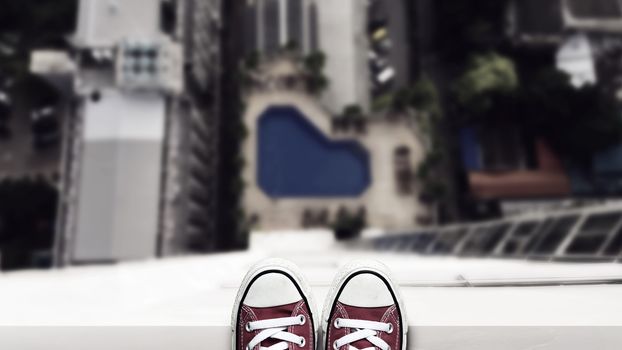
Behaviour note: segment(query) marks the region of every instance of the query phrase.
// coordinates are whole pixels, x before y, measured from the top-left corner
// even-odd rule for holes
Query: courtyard
[[[415,181],[412,192],[401,192],[396,174],[395,153],[398,148],[409,149],[409,162],[414,172],[424,156],[424,147],[418,138],[414,127],[404,118],[389,119],[378,116],[366,117],[366,127],[364,132],[335,132],[333,116],[312,96],[302,89],[288,88],[277,85],[275,76],[290,76],[292,66],[282,60],[264,71],[263,84],[247,94],[244,121],[249,132],[243,148],[246,167],[242,173],[245,184],[244,206],[247,214],[255,224],[254,230],[275,230],[329,225],[341,207],[353,211],[364,211],[368,227],[381,227],[394,230],[407,229],[416,226],[418,218],[427,215],[427,208],[419,202],[418,189]],[[300,139],[307,136],[297,134],[296,129],[285,129],[278,132],[262,130],[262,118],[271,117],[275,108],[297,111],[297,118],[303,117],[310,128],[329,144],[320,152],[311,148],[298,148]],[[360,160],[338,152],[364,153],[368,160]],[[321,218],[310,224],[304,219],[315,215]],[[272,144],[272,151],[280,155],[270,154],[270,148],[266,149],[266,143]],[[368,175],[361,167],[368,167]],[[332,157],[336,151],[336,162]],[[306,184],[299,181],[316,182]],[[342,164],[352,161],[353,165]],[[260,140],[263,136],[271,139]]]

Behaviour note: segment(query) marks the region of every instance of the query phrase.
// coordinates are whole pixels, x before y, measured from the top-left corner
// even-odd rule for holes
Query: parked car
[[[371,39],[373,43],[376,43],[387,38],[388,38],[388,29],[385,25],[374,30],[371,35]]]
[[[33,147],[37,149],[41,149],[56,145],[60,139],[60,124],[58,118],[58,112],[56,107],[48,105],[34,110],[31,113],[31,129],[33,133]]]
[[[381,86],[387,85],[391,83],[395,77],[396,72],[394,68],[389,66],[388,66],[376,74],[376,83]]]
[[[371,37],[372,46],[378,51],[382,53],[386,53],[390,51],[392,44],[391,40],[389,36],[388,28],[385,26],[379,28],[372,32]]]
[[[379,55],[375,51],[371,50],[370,50],[368,55],[369,59],[370,69],[371,67],[372,72],[376,73],[381,71],[388,67],[389,63],[388,59]]]

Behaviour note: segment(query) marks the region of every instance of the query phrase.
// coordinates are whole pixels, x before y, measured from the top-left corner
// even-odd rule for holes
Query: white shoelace
[[[251,341],[247,346],[245,350],[251,350],[265,340],[269,338],[277,339],[282,341],[269,347],[259,347],[260,350],[283,350],[288,349],[289,345],[288,343],[294,343],[301,347],[302,347],[306,344],[305,338],[285,331],[289,326],[300,325],[304,325],[306,321],[305,315],[298,315],[300,316],[269,319],[250,322],[246,324],[246,331],[250,332],[252,331],[261,330]]]
[[[393,327],[391,323],[385,323],[365,320],[347,319],[337,318],[334,323],[335,328],[347,328],[356,329],[356,331],[338,339],[333,344],[333,349],[335,350],[339,349],[343,346],[348,345],[348,350],[359,350],[350,344],[365,339],[375,346],[365,348],[360,350],[374,350],[376,346],[382,350],[390,350],[389,345],[383,340],[377,336],[378,332],[393,333]]]

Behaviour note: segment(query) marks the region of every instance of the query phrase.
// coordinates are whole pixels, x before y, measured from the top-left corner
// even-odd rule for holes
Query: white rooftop
[[[66,52],[53,50],[36,50],[31,52],[30,65],[30,72],[43,75],[48,74],[73,74],[76,70],[76,65]]]
[[[578,34],[572,36],[563,42],[557,53],[556,60],[556,64],[558,69],[570,75],[571,83],[575,88],[579,88],[587,84],[596,84],[597,80],[593,52],[588,39],[584,34]]]
[[[111,47],[115,45],[122,39],[127,37],[138,38],[152,38],[160,33],[159,25],[160,21],[160,0],[80,0],[79,6],[77,31],[75,35],[76,44],[80,47]]]
[[[318,11],[318,25],[319,47],[328,56],[324,73],[331,83],[323,95],[323,101],[333,113],[341,113],[344,107],[355,103],[366,109],[369,104],[370,88],[369,84],[370,76],[366,59],[367,55],[368,45],[366,36],[367,2],[356,0],[316,0]]]
[[[75,240],[71,246],[71,260],[78,262],[111,261],[154,257],[156,252],[156,238],[160,189],[162,142],[164,137],[165,104],[164,97],[156,94],[121,93],[117,91],[102,91],[99,101],[87,99],[84,111],[83,147],[80,164],[77,218]]]
[[[29,349],[43,349],[50,341],[62,349],[108,349],[115,347],[138,349],[204,349],[207,343],[211,349],[230,349],[230,317],[234,296],[247,267],[262,258],[277,255],[297,262],[310,281],[317,301],[322,302],[338,266],[352,258],[366,257],[381,260],[390,267],[401,288],[408,314],[410,349],[511,350],[525,349],[556,350],[583,349],[587,346],[600,349],[616,349],[622,342],[622,285],[612,284],[524,287],[467,287],[484,281],[573,280],[622,277],[622,264],[579,264],[421,257],[417,256],[356,251],[335,243],[330,234],[322,232],[255,234],[251,250],[247,252],[125,263],[112,266],[75,267],[56,271],[38,271],[11,273],[0,276],[0,325],[45,326],[66,326],[37,328],[35,338],[30,327],[16,329],[0,327],[3,349],[23,349],[26,343]],[[76,325],[99,326],[76,329]],[[128,328],[111,326],[141,326]],[[165,328],[157,326],[186,326]]]

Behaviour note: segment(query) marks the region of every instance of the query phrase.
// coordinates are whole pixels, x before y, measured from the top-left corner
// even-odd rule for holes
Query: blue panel
[[[348,141],[331,141],[320,131],[313,126],[295,107],[271,107],[263,113],[258,122],[258,184],[271,197],[352,197],[361,195],[369,186],[371,179],[368,152],[358,142]]]
[[[462,159],[465,170],[470,171],[476,171],[481,170],[480,153],[480,147],[478,142],[476,129],[472,127],[460,129],[460,146]]]

